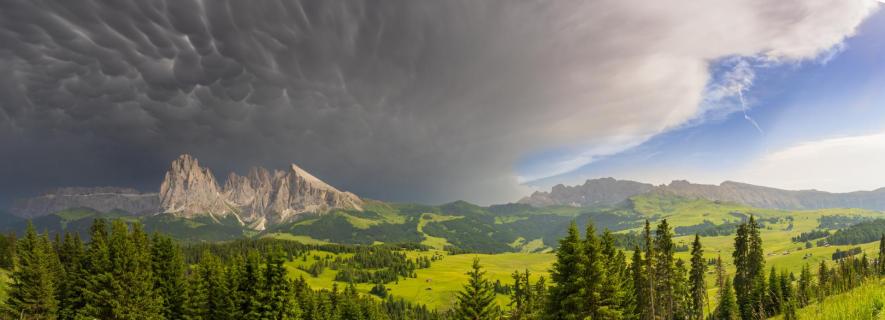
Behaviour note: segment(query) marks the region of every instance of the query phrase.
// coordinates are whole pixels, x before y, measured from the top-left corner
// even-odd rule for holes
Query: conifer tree
[[[114,315],[110,303],[115,297],[111,289],[116,285],[113,280],[111,261],[108,243],[109,239],[107,222],[103,219],[99,218],[94,220],[90,230],[90,242],[83,261],[83,272],[84,276],[79,282],[80,293],[83,300],[83,307],[77,311],[78,316],[85,318],[112,319]]]
[[[768,286],[768,297],[766,305],[767,314],[772,315],[779,313],[781,309],[781,305],[783,300],[783,294],[782,287],[780,281],[781,280],[778,276],[774,267],[771,267],[770,272]]]
[[[624,318],[629,316],[635,309],[635,301],[632,294],[633,290],[632,280],[630,276],[630,270],[628,266],[624,252],[616,248],[614,235],[610,230],[606,229],[601,238],[603,262],[605,277],[605,281],[602,285],[602,304],[608,309],[614,311],[607,313],[613,317]]]
[[[152,262],[152,269],[154,276],[154,287],[157,293],[162,298],[162,314],[165,319],[180,319],[184,317],[186,294],[182,289],[186,285],[184,261],[179,246],[171,238],[157,234],[154,234],[152,238],[151,254]]]
[[[472,270],[467,273],[469,277],[468,282],[457,296],[457,301],[453,312],[455,319],[462,320],[490,320],[497,319],[499,312],[498,308],[495,304],[495,294],[490,283],[485,277],[485,271],[483,271],[478,258],[473,260]]]
[[[881,275],[885,275],[885,234],[882,234],[880,239],[879,246],[879,253],[876,265],[877,265],[877,269],[879,274]]]
[[[57,282],[50,260],[53,259],[54,253],[47,238],[38,235],[33,225],[28,221],[25,237],[17,241],[17,265],[12,274],[12,283],[7,305],[14,313],[14,317],[20,319],[57,319],[58,305],[56,288]]]
[[[691,251],[691,270],[689,278],[689,281],[691,285],[691,305],[690,319],[699,320],[704,319],[704,305],[706,298],[706,287],[704,277],[707,265],[703,257],[703,251],[699,236],[696,234]]]
[[[740,315],[733,290],[731,279],[725,279],[722,287],[719,292],[719,301],[714,318],[717,320],[735,320],[740,319]]]
[[[797,301],[798,307],[804,307],[810,304],[812,292],[812,278],[811,273],[807,264],[805,264],[801,270],[799,279],[798,283],[797,294]]]
[[[691,301],[691,289],[690,284],[688,281],[689,270],[685,263],[682,259],[676,259],[676,261],[673,276],[673,310],[672,314],[674,319],[686,319],[690,317]]]
[[[646,274],[645,285],[645,297],[647,305],[645,307],[641,319],[646,320],[655,320],[659,312],[656,310],[657,298],[656,291],[657,283],[655,267],[656,256],[654,246],[651,235],[650,224],[647,219],[645,222],[644,234],[645,256],[645,266],[644,270]]]
[[[110,290],[112,297],[108,302],[113,319],[159,319],[161,300],[153,291],[154,284],[148,237],[138,223],[133,224],[131,231],[124,221],[116,220],[112,223],[110,236],[108,244],[112,278]]]
[[[676,303],[674,288],[677,280],[675,273],[675,247],[672,240],[672,232],[665,218],[659,224],[655,233],[655,251],[656,255],[654,272],[656,284],[657,306],[658,313],[663,319],[673,319]]]
[[[765,276],[763,272],[764,266],[764,257],[762,249],[762,243],[757,224],[752,215],[747,222],[738,226],[733,255],[736,271],[734,279],[734,287],[742,320],[764,318],[765,314]]]
[[[265,258],[264,277],[263,281],[264,287],[261,293],[262,318],[277,319],[295,319],[300,313],[296,302],[291,300],[289,282],[286,278],[286,270],[283,264],[285,260],[281,251],[277,249],[272,252],[267,254]]]
[[[642,258],[642,252],[638,246],[634,247],[634,248],[630,268],[631,266],[630,273],[632,280],[632,294],[634,302],[633,314],[637,315],[638,319],[646,319],[648,301],[647,292],[648,294],[646,273],[644,269],[644,262]]]
[[[261,272],[261,263],[259,254],[254,251],[248,252],[242,265],[235,266],[235,271],[237,274],[236,279],[237,284],[235,288],[234,299],[238,309],[238,314],[244,319],[260,319],[261,315],[262,303],[260,300],[262,294],[261,290],[265,285],[263,282]]]
[[[580,269],[583,271],[580,279],[581,281],[582,291],[580,295],[585,307],[584,315],[593,319],[610,318],[618,318],[617,310],[612,310],[607,306],[603,306],[602,298],[602,286],[606,281],[601,245],[592,222],[588,222],[586,228],[585,239],[582,246],[583,250],[580,261],[583,265]]]
[[[551,271],[551,279],[554,285],[550,288],[546,310],[549,317],[555,320],[566,320],[579,319],[584,309],[584,302],[581,298],[582,271],[583,250],[579,232],[576,224],[573,220],[568,230],[567,236],[559,241],[559,247],[556,253],[556,258]]]
[[[63,280],[59,287],[60,292],[59,307],[59,318],[64,319],[72,319],[76,315],[76,311],[84,306],[84,302],[81,296],[78,285],[79,281],[88,275],[84,274],[82,266],[85,253],[83,245],[78,233],[65,233],[64,240],[59,251],[59,259],[65,270],[65,275]]]

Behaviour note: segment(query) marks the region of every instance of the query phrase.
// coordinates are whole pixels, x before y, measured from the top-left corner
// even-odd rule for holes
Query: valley
[[[264,169],[253,169],[246,179],[233,173],[221,188],[210,171],[191,158],[184,156],[174,161],[159,194],[136,195],[129,189],[124,198],[110,188],[100,197],[87,194],[90,189],[69,189],[27,200],[0,221],[0,232],[22,234],[30,221],[36,230],[50,234],[75,233],[90,241],[92,223],[97,219],[141,224],[146,232],[168,235],[189,249],[241,241],[281,241],[313,246],[310,250],[282,263],[289,280],[303,280],[310,288],[335,291],[351,285],[362,296],[383,302],[373,281],[350,283],[354,266],[327,267],[329,261],[351,261],[353,253],[341,253],[342,248],[395,248],[408,260],[433,259],[428,265],[383,281],[384,296],[441,312],[453,309],[475,257],[482,263],[488,280],[501,286],[494,299],[503,310],[509,308],[512,273],[529,271],[531,281],[550,280],[559,244],[573,221],[581,227],[592,222],[599,234],[610,231],[615,246],[628,257],[642,244],[641,237],[646,220],[654,226],[666,219],[672,231],[676,258],[687,262],[691,257],[688,249],[697,233],[704,250],[703,257],[708,262],[721,257],[726,274],[737,272],[732,257],[737,227],[752,217],[758,222],[766,266],[798,274],[804,267],[835,263],[834,254],[840,252],[875,257],[879,248],[875,234],[885,233],[885,214],[876,210],[856,208],[789,209],[774,202],[749,201],[769,206],[759,207],[721,199],[722,195],[707,199],[695,193],[672,192],[679,185],[684,190],[705,190],[686,183],[655,188],[644,184],[606,179],[588,181],[584,186],[555,188],[551,193],[537,193],[516,203],[482,206],[460,201],[437,205],[383,202],[341,192],[293,165],[291,172],[277,171],[273,182],[268,182],[270,174]],[[708,296],[718,296],[713,269],[708,268],[705,279]],[[160,200],[154,213],[144,213],[144,199],[155,196]],[[584,199],[583,203],[559,201],[563,194]],[[270,198],[287,200],[283,206],[267,204]],[[81,206],[100,198],[98,209]],[[383,269],[364,269],[370,274],[387,271]],[[714,300],[707,311],[717,308]],[[138,200],[130,206],[125,199]],[[273,190],[284,190],[290,197]],[[123,210],[137,207],[137,212]],[[0,276],[10,277],[6,270]],[[760,199],[772,199],[762,194]]]

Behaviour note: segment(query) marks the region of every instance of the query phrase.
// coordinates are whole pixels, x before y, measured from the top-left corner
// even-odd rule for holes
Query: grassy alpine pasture
[[[850,209],[833,209],[798,211],[789,211],[751,208],[737,204],[663,197],[639,196],[632,199],[633,211],[652,221],[654,229],[656,222],[666,217],[673,228],[697,225],[707,220],[716,224],[738,223],[750,215],[763,220],[762,235],[766,257],[766,269],[772,266],[797,273],[807,264],[814,269],[822,261],[831,261],[831,256],[837,249],[845,251],[853,247],[861,247],[865,253],[875,256],[877,249],[877,243],[837,246],[816,246],[805,248],[805,243],[794,243],[791,238],[819,228],[821,217],[836,216],[883,217],[882,213],[868,210]],[[479,257],[491,280],[508,284],[512,281],[510,277],[513,271],[528,269],[537,277],[542,276],[549,277],[547,273],[555,259],[553,253],[524,253],[480,254],[449,255],[439,249],[427,252],[409,251],[410,256],[442,254],[445,258],[433,262],[430,268],[417,270],[417,278],[400,279],[397,283],[386,284],[392,296],[433,308],[446,309],[451,307],[456,293],[467,280],[465,273],[469,268],[473,257]],[[734,272],[731,255],[733,249],[734,233],[726,235],[701,237],[706,259],[712,259],[721,256],[729,274]],[[423,232],[423,227],[429,223],[458,220],[463,217],[428,212],[421,214],[416,226],[417,231],[426,237],[422,243],[438,249],[450,243],[444,238],[430,236]],[[327,269],[316,278],[296,267],[312,262],[294,261],[287,265],[293,278],[302,276],[313,286],[319,288],[332,288],[336,270]],[[529,247],[531,251],[537,252],[543,248],[543,242],[539,239],[527,241],[520,238],[510,245],[516,249]],[[321,243],[325,241],[306,237],[280,233],[269,236],[311,243]],[[708,271],[707,278],[710,298],[716,296],[714,273],[712,265]],[[678,245],[689,245],[694,235],[684,235],[673,238]],[[504,216],[496,219],[496,223],[505,223],[519,220],[521,218]],[[368,294],[372,284],[359,284],[357,289]],[[689,261],[689,252],[678,252],[676,257]],[[498,300],[504,306],[508,301],[507,296],[499,295]],[[641,231],[641,227],[619,231],[621,233]],[[385,211],[386,219],[390,219],[395,215]]]
[[[862,320],[885,319],[885,281],[881,280],[874,280],[848,292],[828,297],[821,302],[814,303],[804,308],[800,309],[797,313],[797,319],[802,320]],[[779,316],[772,319],[782,320],[784,316]]]
[[[528,270],[535,275],[533,281],[542,275],[546,275],[556,257],[551,254],[509,253],[499,254],[475,254],[447,255],[441,251],[411,251],[407,254],[412,258],[423,255],[429,257],[435,254],[444,254],[443,259],[433,262],[430,268],[417,270],[417,278],[400,279],[397,283],[390,283],[386,285],[391,295],[415,303],[426,305],[431,308],[448,309],[453,305],[456,292],[460,291],[467,278],[466,273],[469,269],[474,257],[479,258],[486,272],[487,277],[493,281],[500,280],[504,285],[511,282],[511,274],[516,270]],[[327,269],[317,277],[313,277],[308,273],[297,267],[309,265],[313,260],[303,261],[297,259],[286,264],[290,277],[304,277],[312,287],[331,289],[333,285],[336,271]],[[360,292],[368,294],[372,284],[358,284],[357,288]],[[499,294],[497,300],[502,306],[508,303],[508,297]],[[339,287],[346,285],[338,282]]]

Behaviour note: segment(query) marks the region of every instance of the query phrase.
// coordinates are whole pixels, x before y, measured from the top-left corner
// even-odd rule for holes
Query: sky
[[[636,0],[552,1],[509,0],[323,1],[203,1],[199,0],[65,1],[13,0],[0,2],[0,195],[0,205],[60,186],[124,186],[155,192],[170,161],[183,152],[195,156],[222,178],[230,171],[243,172],[254,165],[280,169],[293,162],[336,187],[380,200],[439,203],[461,199],[483,204],[513,201],[535,189],[607,176],[658,183],[679,179],[710,183],[732,180],[786,188],[842,191],[885,187],[885,137],[885,61],[885,5],[873,0],[730,0],[649,2]]]

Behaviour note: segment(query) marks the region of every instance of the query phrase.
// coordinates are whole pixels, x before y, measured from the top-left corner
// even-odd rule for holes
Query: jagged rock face
[[[159,206],[159,198],[157,193],[143,193],[135,189],[112,187],[94,187],[90,188],[80,187],[69,187],[58,189],[40,196],[16,201],[10,211],[14,215],[26,218],[33,218],[47,215],[64,210],[74,208],[89,208],[104,212],[119,210],[135,215],[142,215],[156,213]]]
[[[224,213],[228,211],[228,206],[213,175],[209,169],[201,167],[197,160],[188,155],[183,155],[174,160],[161,185],[159,193],[162,211],[168,213],[174,213],[182,217],[190,218],[196,215],[208,213]]]
[[[270,172],[263,168],[252,168],[246,176],[241,176],[234,173],[229,174],[223,188],[219,188],[211,172],[207,169],[200,167],[198,162],[189,156],[185,155],[173,162],[161,187],[160,195],[162,212],[169,213],[188,218],[203,215],[219,216],[233,214],[244,224],[254,229],[263,230],[269,225],[290,221],[300,214],[308,212],[321,213],[333,208],[361,209],[362,202],[355,194],[340,191],[315,177],[294,164],[287,170]]]
[[[554,186],[550,192],[535,192],[531,195],[520,200],[519,203],[528,204],[537,207],[541,207],[557,205],[563,205],[583,207],[598,206],[610,206],[621,202],[632,196],[649,192],[655,188],[653,185],[631,181],[621,180],[616,180],[612,178],[602,178],[600,179],[587,180],[583,185],[571,186],[565,186],[561,184]]]
[[[754,207],[793,210],[832,208],[860,208],[874,210],[885,210],[885,188],[869,191],[861,191],[846,193],[831,193],[814,190],[792,191],[728,181],[716,185],[696,184],[681,180],[674,181],[667,185],[656,186],[630,181],[623,181],[608,178],[587,181],[584,185],[570,187],[557,185],[549,192],[536,192],[518,202],[540,207],[558,205],[587,206],[610,205],[618,203],[638,194],[653,193],[690,198],[739,203]]]

